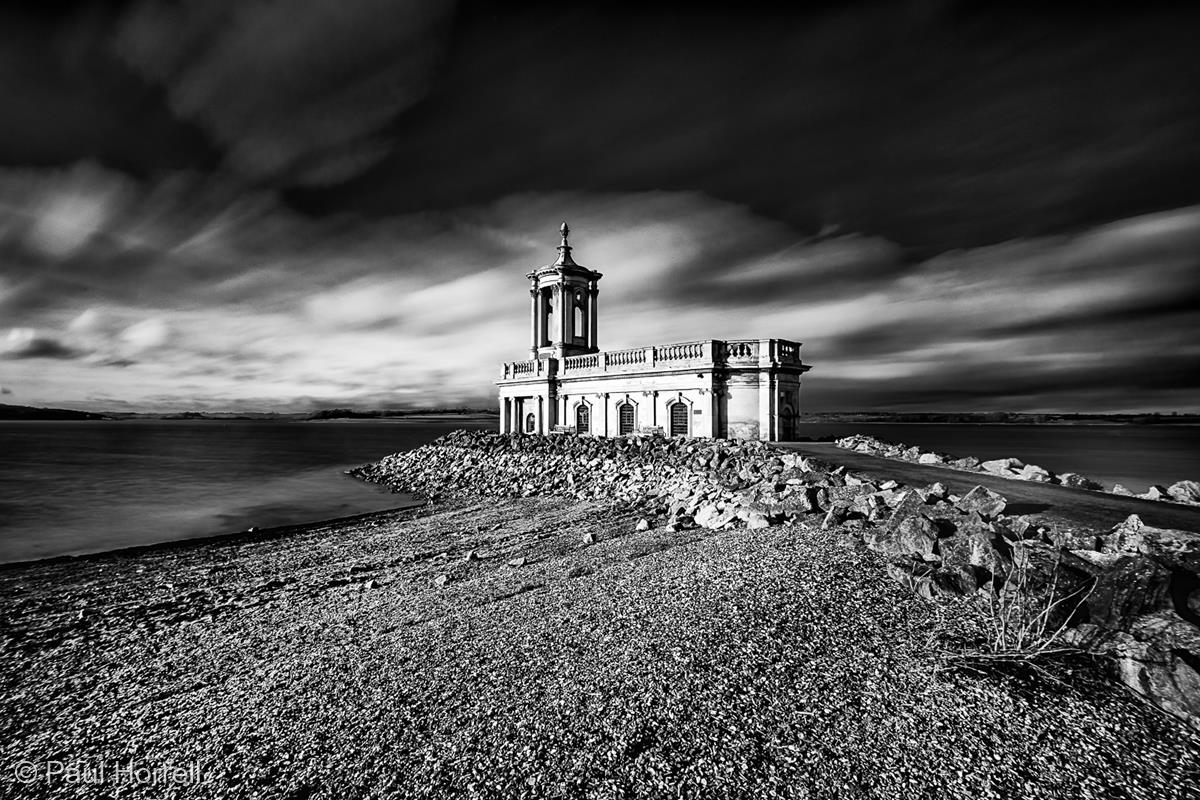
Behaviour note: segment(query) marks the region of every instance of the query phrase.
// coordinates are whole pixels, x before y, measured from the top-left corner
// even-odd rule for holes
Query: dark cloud
[[[499,14],[488,5],[469,5],[456,30],[450,59],[429,100],[400,119],[391,131],[397,145],[381,166],[343,188],[294,196],[314,209],[355,207],[377,213],[490,199],[513,190],[551,190],[567,186],[590,190],[696,189],[811,233],[830,223],[880,236],[925,253],[1059,230],[1200,201],[1200,112],[1193,100],[1200,78],[1191,40],[1200,12],[1187,9],[1088,11],[1089,22],[1040,10],[916,14],[897,4],[859,4],[846,8],[734,15],[727,10],[644,9],[634,17],[578,6]],[[544,57],[569,45],[571,58]]]
[[[81,357],[84,353],[65,344],[57,338],[27,329],[11,329],[6,339],[0,340],[0,359],[73,359]]]
[[[165,86],[172,108],[180,118],[195,121],[226,149],[227,165],[244,176],[316,184],[340,182],[371,167],[387,153],[389,145],[379,134],[385,125],[425,96],[440,56],[442,40],[454,4],[446,0],[346,0],[333,4],[317,0],[249,4],[229,0],[182,5],[148,1],[136,4],[118,24],[116,50],[152,83]]]

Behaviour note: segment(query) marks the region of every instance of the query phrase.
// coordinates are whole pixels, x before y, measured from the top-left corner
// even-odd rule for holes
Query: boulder
[[[935,547],[938,536],[938,528],[932,521],[922,515],[916,515],[905,519],[893,528],[874,529],[866,537],[866,543],[873,549],[888,556],[915,556],[924,561],[936,561]]]
[[[1020,470],[1020,477],[1025,480],[1030,480],[1040,482],[1050,482],[1052,478],[1052,474],[1040,466],[1027,464]]]
[[[923,490],[919,490],[918,494],[920,495],[925,503],[931,505],[946,499],[948,492],[947,488],[940,482],[935,482]]]
[[[932,599],[938,593],[936,585],[932,578],[932,569],[927,565],[920,562],[914,562],[898,560],[890,562],[886,565],[886,570],[890,577],[902,586],[925,599]]]
[[[983,525],[976,526],[963,526],[950,535],[937,541],[937,548],[944,567],[952,569],[972,569],[985,570],[989,575],[998,573],[1002,569],[1003,560],[993,544],[993,537],[988,529]]]
[[[820,526],[822,530],[828,530],[841,524],[845,517],[845,507],[834,505],[829,508]]]
[[[1189,480],[1184,480],[1171,485],[1166,491],[1170,498],[1177,502],[1191,504],[1200,504],[1200,482]]]
[[[1058,475],[1058,482],[1062,485],[1075,488],[1098,491],[1103,491],[1103,486],[1097,482],[1076,473],[1067,472]]]
[[[1125,496],[1134,496],[1134,492],[1133,492],[1119,483],[1115,483],[1111,490],[1111,494]]]
[[[941,456],[935,453],[928,452],[920,455],[917,460],[919,464],[934,465],[945,463],[945,459]]]
[[[1018,474],[1023,469],[1024,464],[1016,458],[1003,458],[986,461],[979,464],[979,468],[986,472],[997,475],[1008,477]]]
[[[1135,619],[1145,614],[1166,610],[1170,607],[1169,590],[1172,572],[1152,559],[1144,556],[1119,553],[1106,554],[1088,550],[1070,550],[1063,553],[1062,566],[1093,578],[1093,586],[1085,601],[1088,621],[1101,627],[1117,630],[1129,630]]]
[[[994,518],[1003,512],[1007,504],[1006,498],[982,486],[977,486],[955,503],[956,507],[965,513],[975,512],[986,518]]]
[[[760,512],[752,511],[746,519],[747,528],[752,529],[759,529],[769,527],[770,523],[766,515]]]
[[[968,456],[950,461],[949,465],[957,469],[972,471],[977,470],[980,466],[980,460],[975,457]]]
[[[1171,499],[1169,494],[1166,488],[1160,485],[1151,485],[1147,492],[1137,496],[1143,499],[1155,500],[1158,501]]]
[[[1138,514],[1131,514],[1127,519],[1115,526],[1108,535],[1100,537],[1099,548],[1102,553],[1138,553],[1143,543],[1145,526]]]
[[[1200,629],[1171,611],[1161,611],[1143,615],[1131,620],[1127,630],[1117,630],[1086,622],[1064,632],[1062,638],[1068,644],[1086,649],[1103,657],[1112,676],[1162,709],[1200,731],[1200,673],[1195,666],[1200,663]]]
[[[635,530],[641,532],[650,530],[651,526],[649,521],[644,518],[639,518],[635,526]]]

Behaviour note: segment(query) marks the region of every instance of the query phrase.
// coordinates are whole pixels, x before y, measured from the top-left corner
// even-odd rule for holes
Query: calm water
[[[798,435],[803,437],[844,436],[859,433],[890,441],[960,456],[974,456],[984,459],[1014,457],[1056,472],[1076,472],[1101,482],[1109,489],[1116,481],[1139,493],[1147,490],[1151,484],[1169,485],[1183,479],[1200,480],[1200,426],[1136,426],[1114,425],[1062,426],[960,424],[815,424],[798,425]]]
[[[391,494],[341,474],[347,468],[425,443],[456,427],[493,428],[494,422],[468,423],[457,419],[441,421],[264,422],[248,421],[0,422],[0,562],[106,550],[124,546],[332,518],[406,505],[412,498]],[[989,458],[1011,456],[1057,471],[1076,471],[1110,485],[1117,481],[1138,492],[1155,483],[1168,484],[1184,478],[1200,479],[1200,427],[953,425],[925,424],[807,424],[797,432],[802,436],[848,435],[857,432],[938,451]]]
[[[413,502],[410,497],[390,493],[342,474],[345,469],[431,441],[449,430],[462,427],[494,427],[494,423],[470,423],[455,419],[434,422],[400,421],[272,422],[248,421],[158,421],[0,422],[0,562],[100,551],[127,546],[324,519],[398,507]]]

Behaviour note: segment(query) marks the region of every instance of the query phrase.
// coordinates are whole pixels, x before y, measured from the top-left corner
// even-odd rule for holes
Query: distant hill
[[[0,420],[100,420],[108,418],[102,414],[64,409],[44,408],[39,408],[4,404],[0,404]]]

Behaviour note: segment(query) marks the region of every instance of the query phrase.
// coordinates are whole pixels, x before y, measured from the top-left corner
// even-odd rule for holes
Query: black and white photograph
[[[0,799],[225,800],[761,800],[1193,800],[1200,797],[1200,4],[927,0],[768,3],[661,0],[10,0],[0,16]]]

